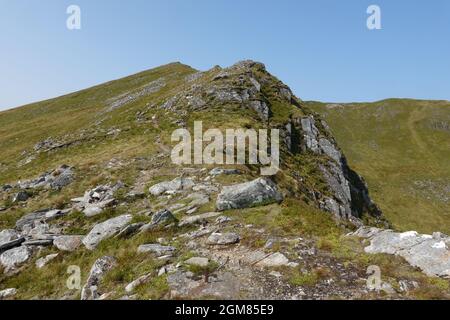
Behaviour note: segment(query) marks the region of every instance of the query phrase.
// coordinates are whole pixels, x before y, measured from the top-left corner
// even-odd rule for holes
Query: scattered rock
[[[107,207],[115,203],[114,193],[124,185],[120,182],[112,186],[110,185],[104,185],[98,186],[91,190],[87,191],[83,197],[79,198],[72,199],[72,202],[75,202],[75,208],[82,211],[87,217],[91,217],[99,214]]]
[[[233,186],[224,187],[217,200],[216,206],[219,211],[234,209],[238,209],[251,207],[270,204],[272,203],[281,202],[283,198],[282,194],[278,191],[277,186],[270,180],[266,178],[260,178],[253,181]]]
[[[209,245],[228,245],[237,243],[241,240],[240,239],[239,235],[235,233],[214,233],[209,236],[209,237],[207,241]]]
[[[58,257],[59,254],[55,253],[57,254],[51,254],[44,257],[38,259],[35,264],[38,269],[40,269],[42,268],[49,263],[49,262],[57,257]]]
[[[21,189],[35,189],[39,188],[59,190],[73,182],[74,178],[74,174],[72,168],[66,165],[62,165],[62,166],[50,172],[47,172],[35,179],[25,181],[18,184]]]
[[[62,251],[65,251],[72,252],[79,248],[81,246],[84,236],[72,235],[65,235],[61,236],[58,236],[54,238],[53,245],[58,249]]]
[[[19,219],[16,223],[16,228],[22,231],[27,228],[31,228],[35,227],[36,223],[41,223],[50,221],[62,216],[66,215],[66,214],[71,211],[67,210],[56,210],[44,209],[46,210],[37,211],[26,215]]]
[[[229,222],[233,220],[232,218],[225,216],[221,216],[217,218],[215,222],[217,224],[224,224]]]
[[[89,276],[85,285],[82,289],[81,296],[81,300],[95,300],[101,296],[98,292],[98,286],[100,281],[104,276],[105,273],[109,271],[116,266],[117,262],[115,258],[107,256],[104,256],[96,261],[92,267]]]
[[[166,255],[170,255],[174,253],[176,250],[176,248],[171,246],[165,246],[158,244],[145,244],[138,247],[138,253],[152,253],[159,257]]]
[[[290,262],[289,263],[289,259],[286,256],[281,253],[277,252],[270,255],[266,257],[257,263],[256,265],[262,267],[275,267],[288,266]]]
[[[171,193],[181,190],[188,190],[192,188],[195,184],[193,180],[189,178],[177,178],[171,181],[165,181],[157,184],[151,187],[150,187],[149,191],[151,195],[155,196],[159,196],[163,194],[168,192]]]
[[[94,250],[99,243],[103,240],[111,237],[118,233],[123,228],[128,224],[129,224],[132,219],[132,215],[123,215],[118,217],[110,219],[104,222],[95,225],[91,231],[82,241],[85,246],[90,250]]]
[[[140,222],[142,223],[135,223],[124,227],[116,236],[116,238],[122,239],[130,237],[136,233],[144,226],[144,223]]]

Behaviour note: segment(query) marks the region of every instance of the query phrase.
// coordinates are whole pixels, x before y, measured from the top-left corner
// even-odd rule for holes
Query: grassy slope
[[[319,113],[327,120],[338,142],[347,156],[351,166],[367,180],[372,197],[381,207],[385,214],[395,227],[401,230],[413,229],[423,232],[440,231],[450,234],[450,103],[442,101],[421,101],[401,99],[392,99],[373,103],[352,104],[337,106],[314,102],[307,103],[310,108]]]

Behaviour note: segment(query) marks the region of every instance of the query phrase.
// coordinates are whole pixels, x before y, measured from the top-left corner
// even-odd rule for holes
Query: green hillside
[[[323,116],[330,126],[338,142],[345,152],[352,167],[366,179],[372,196],[395,227],[401,230],[418,230],[424,232],[450,232],[450,102],[442,101],[429,101],[398,99],[391,99],[373,103],[329,104],[314,102],[306,103],[309,107]]]

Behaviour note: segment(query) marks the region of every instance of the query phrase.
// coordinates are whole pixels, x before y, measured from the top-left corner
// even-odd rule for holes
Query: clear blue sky
[[[313,0],[271,0],[128,0],[0,0],[0,110],[67,93],[174,61],[179,61],[204,71],[215,65],[227,66],[239,60],[248,58],[264,62],[269,70],[290,86],[301,99],[343,102],[379,100],[390,97],[402,97],[450,100],[450,1],[446,0]],[[81,31],[69,31],[66,27],[66,7],[74,3],[81,7],[82,27]],[[382,12],[382,30],[369,31],[366,26],[367,7],[372,4],[380,5]]]

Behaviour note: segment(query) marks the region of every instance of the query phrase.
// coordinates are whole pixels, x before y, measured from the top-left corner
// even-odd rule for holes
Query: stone
[[[50,189],[59,190],[73,182],[74,178],[74,174],[72,168],[66,165],[63,165],[58,168],[50,172],[46,172],[37,178],[30,180],[19,182],[19,187],[23,189],[32,189],[43,188]],[[56,146],[48,146],[47,150],[59,146],[55,145]]]
[[[125,288],[125,291],[128,293],[132,293],[137,287],[142,285],[149,281],[151,278],[151,274],[147,274],[142,276],[128,284]]]
[[[62,251],[65,251],[72,252],[79,248],[81,246],[84,236],[76,235],[65,235],[61,236],[58,236],[54,238],[53,245],[58,249]]]
[[[7,288],[9,289],[1,290],[0,293],[0,300],[1,300],[15,296],[17,293],[17,289],[13,288]]]
[[[0,253],[4,251],[8,250],[21,245],[25,240],[25,238],[20,236],[20,234],[16,231],[11,229],[7,229],[0,232]]]
[[[85,246],[90,250],[94,250],[101,241],[105,239],[109,238],[117,234],[123,228],[132,221],[132,215],[121,215],[123,216],[116,217],[95,225],[88,235],[84,237],[82,241]]]
[[[404,258],[409,264],[422,270],[426,275],[431,276],[450,278],[450,253],[449,249],[450,243],[450,237],[441,234],[429,235],[420,234],[414,231],[399,233],[390,230],[386,230],[375,228],[363,227],[350,235],[370,239],[370,245],[365,248],[365,252],[372,254],[382,253],[400,256]]]
[[[140,229],[140,232],[146,232],[155,228],[159,226],[165,226],[175,222],[177,222],[177,220],[169,210],[161,210],[153,215],[150,223],[142,226]]]
[[[58,257],[59,254],[57,253],[55,254],[51,254],[44,257],[38,259],[35,264],[38,269],[41,269],[51,261]]]
[[[35,246],[40,247],[52,246],[53,244],[53,239],[37,239],[33,240],[28,240],[22,243],[24,244],[21,245],[31,247]]]
[[[318,136],[319,132],[315,124],[315,121],[313,117],[307,117],[301,119],[301,124],[303,132],[303,137],[307,148],[317,153],[319,150]]]
[[[222,211],[234,209],[239,209],[252,207],[271,204],[274,203],[279,203],[283,200],[283,196],[278,190],[277,186],[270,180],[266,178],[259,178],[253,181],[236,185],[224,187],[217,199],[216,206],[218,211]]]
[[[257,266],[266,267],[275,267],[288,266],[290,262],[289,261],[289,260],[286,256],[281,253],[277,252],[272,254],[260,261],[256,264]]]
[[[138,247],[138,253],[150,253],[154,254],[158,257],[160,257],[166,255],[172,255],[176,250],[176,248],[171,246],[165,246],[158,244],[145,244]]]
[[[207,267],[209,263],[209,259],[208,258],[198,257],[193,257],[183,262],[187,265],[202,267]]]
[[[105,208],[114,204],[115,202],[114,193],[118,190],[123,187],[123,183],[119,182],[114,185],[102,185],[98,186],[91,190],[85,192],[84,196],[80,198],[76,198],[71,201],[75,203],[75,208],[82,211],[87,217],[92,217],[102,213]]]
[[[200,223],[208,219],[216,217],[221,215],[221,213],[219,212],[210,212],[208,213],[201,214],[199,215],[186,217],[182,219],[178,225],[180,227]]]
[[[231,169],[217,168],[213,168],[209,173],[209,175],[213,176],[224,175],[237,175],[241,174],[241,171],[237,169]]]
[[[124,227],[116,236],[116,238],[120,239],[124,239],[130,237],[139,231],[145,224],[141,222],[139,223],[135,223]]]
[[[27,191],[20,191],[14,195],[12,201],[13,203],[24,202],[28,200],[30,196]]]
[[[105,257],[100,258],[95,262],[90,271],[87,281],[85,285],[82,289],[81,296],[81,300],[94,300],[98,299],[101,295],[98,291],[98,286],[101,280],[107,272],[114,268],[118,264],[115,258],[107,256],[103,256]]]
[[[171,181],[165,181],[157,184],[149,188],[149,193],[154,196],[159,196],[167,192],[174,192],[182,190],[188,190],[192,188],[195,184],[193,180],[189,178],[177,178]]]
[[[241,240],[238,234],[229,232],[231,233],[214,233],[209,236],[207,242],[211,245],[228,245],[237,243]]]
[[[0,262],[5,269],[5,272],[12,270],[28,261],[31,257],[32,253],[31,249],[25,246],[19,246],[21,247],[14,248],[7,251],[6,251],[0,255]]]
[[[215,221],[216,224],[224,224],[229,222],[233,220],[232,218],[225,216],[219,216]]]
[[[45,209],[28,214],[19,219],[16,223],[16,228],[19,230],[23,230],[28,227],[28,228],[32,228],[38,223],[47,222],[55,219],[65,215],[71,211],[67,210],[57,210]]]

